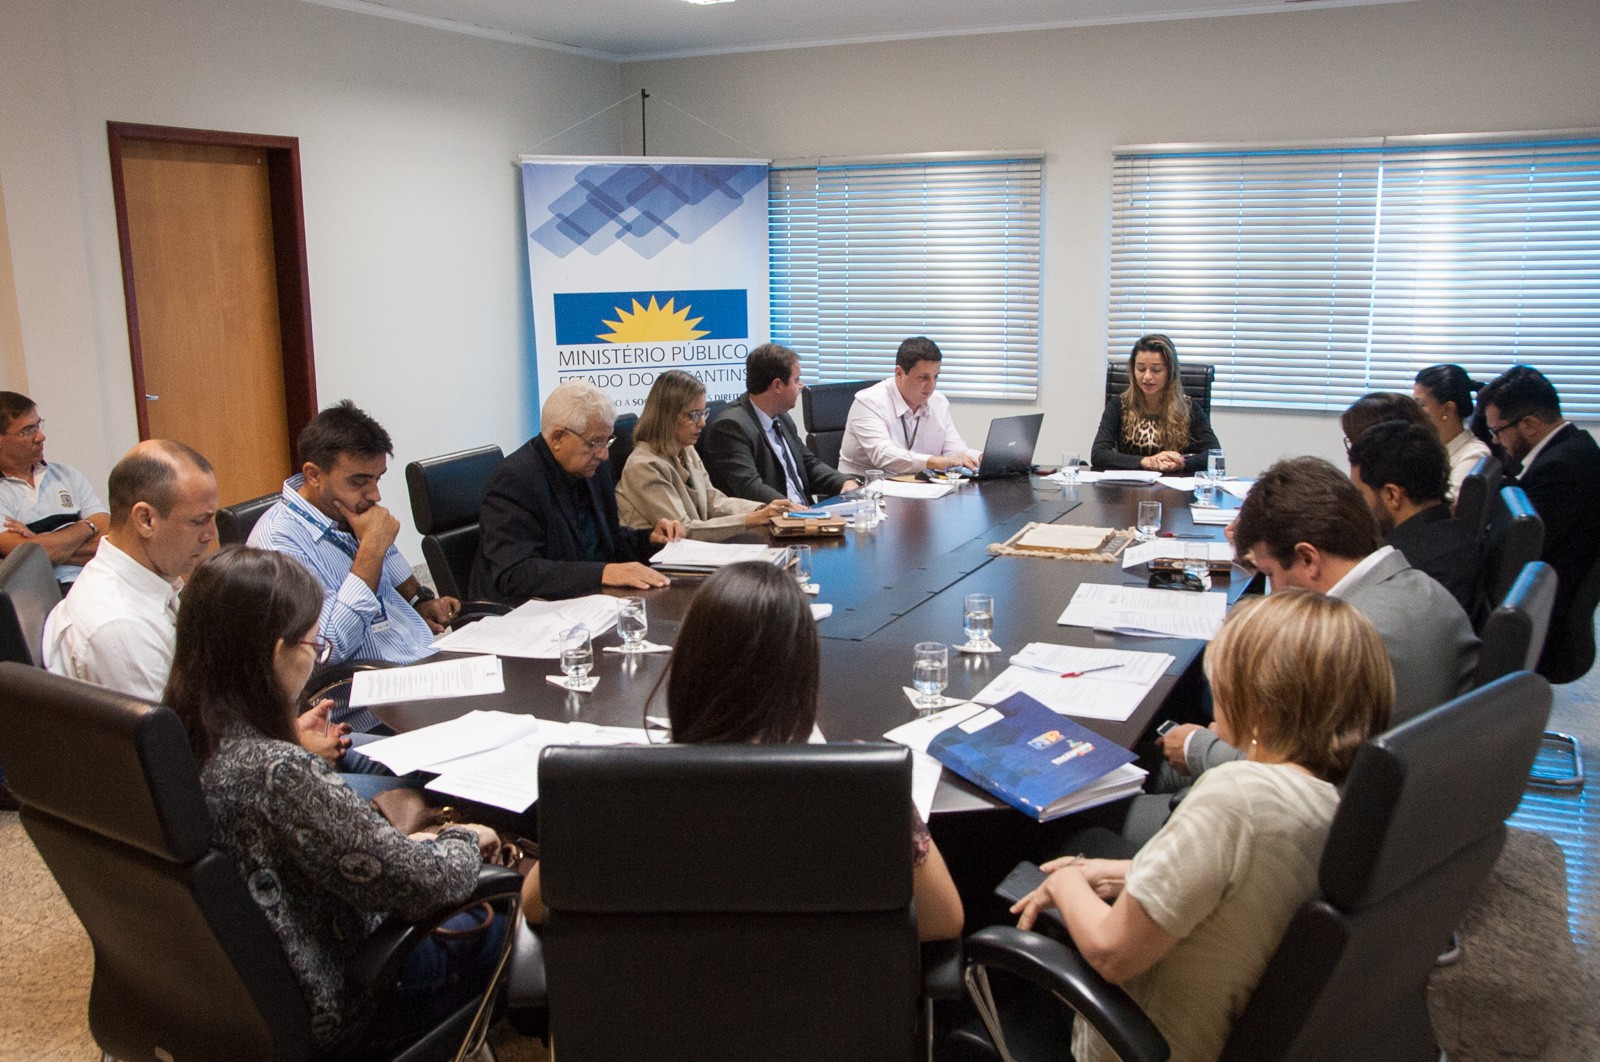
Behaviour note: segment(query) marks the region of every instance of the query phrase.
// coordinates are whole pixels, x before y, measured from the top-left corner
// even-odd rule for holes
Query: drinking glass
[[[886,478],[886,471],[879,469],[867,469],[864,476],[864,487],[872,503],[871,511],[872,526],[876,526],[882,520],[886,507],[884,498],[881,492],[881,484]]]
[[[1185,575],[1198,580],[1204,579],[1209,572],[1209,547],[1207,542],[1187,542],[1184,547],[1183,568]]]
[[[994,605],[992,595],[980,593],[965,594],[963,612],[963,626],[967,648],[986,649],[993,646],[992,635],[994,616]]]
[[[619,600],[618,607],[618,630],[623,642],[622,651],[630,653],[642,652],[644,639],[648,629],[646,602],[642,597],[626,597]]]
[[[1138,504],[1136,528],[1143,539],[1153,538],[1160,528],[1162,519],[1162,506],[1160,502],[1154,501],[1140,501]]]
[[[566,687],[570,689],[581,689],[593,666],[593,648],[589,630],[585,625],[580,624],[562,633],[561,642],[560,666],[567,678]]]
[[[803,590],[810,584],[812,575],[812,547],[807,544],[799,544],[790,547],[792,562],[792,573]]]
[[[1061,460],[1061,472],[1065,488],[1076,484],[1082,460],[1078,453],[1065,453]]]
[[[1219,448],[1209,449],[1207,456],[1207,475],[1214,485],[1219,484],[1225,477],[1225,455],[1223,450]]]
[[[916,706],[925,713],[937,708],[942,700],[942,694],[948,683],[948,648],[944,643],[924,642],[914,646],[915,659],[913,673],[913,685],[917,692]]]

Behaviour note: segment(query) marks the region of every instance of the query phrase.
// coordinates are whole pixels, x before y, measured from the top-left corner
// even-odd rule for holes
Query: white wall
[[[1115,146],[1150,143],[1291,140],[1600,126],[1600,10],[1592,0],[1418,0],[1412,3],[1201,20],[781,51],[631,64],[622,68],[623,91],[643,89],[773,158],[951,150],[1043,149],[1047,155],[1042,369],[1040,461],[1054,461],[1064,445],[1086,450],[1102,410],[1108,280],[1111,153]],[[1341,433],[1331,415],[1218,412],[1215,421],[1235,473],[1254,473],[1280,456],[1311,453],[1342,462]],[[735,144],[659,104],[649,112],[652,154],[726,154]],[[988,418],[1023,410],[995,403],[957,402],[954,415],[968,438],[981,438]],[[624,123],[624,137],[637,137],[636,123]]]
[[[519,181],[513,158],[621,97],[616,65],[301,3],[221,0],[0,0],[0,185],[4,191],[28,388],[51,424],[49,452],[99,481],[138,435],[106,139],[107,120],[295,136],[300,141],[318,397],[323,405],[349,396],[384,423],[397,443],[385,498],[406,526],[401,548],[419,561],[400,467],[408,460],[490,442],[511,450],[530,435],[534,412]],[[545,152],[612,153],[619,147],[614,116],[606,116],[543,146]]]

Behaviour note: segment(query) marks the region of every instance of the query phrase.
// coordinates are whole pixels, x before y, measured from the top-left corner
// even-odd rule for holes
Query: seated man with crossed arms
[[[928,470],[940,471],[957,466],[977,470],[980,456],[968,447],[951,419],[948,398],[935,391],[943,357],[937,345],[925,336],[905,339],[898,348],[894,375],[859,392],[853,401],[842,442],[840,468],[847,475],[858,476],[873,468],[893,475]]]
[[[0,390],[0,536],[0,556],[4,556],[21,543],[28,540],[42,546],[55,569],[55,577],[65,595],[95,552],[100,538],[110,526],[107,510],[87,478],[75,469],[60,462],[45,462],[43,421],[33,400],[18,393]]]

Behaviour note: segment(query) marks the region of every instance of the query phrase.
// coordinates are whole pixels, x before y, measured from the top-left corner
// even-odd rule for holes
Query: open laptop
[[[981,480],[1029,474],[1031,468],[1043,417],[1042,413],[992,419],[979,466],[974,478]]]

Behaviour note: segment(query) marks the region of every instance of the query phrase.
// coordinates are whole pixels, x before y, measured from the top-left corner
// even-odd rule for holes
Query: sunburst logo
[[[637,298],[633,300],[631,312],[620,307],[614,308],[619,320],[602,319],[613,331],[601,334],[596,338],[613,343],[635,343],[698,339],[708,335],[709,331],[696,329],[702,318],[688,318],[692,308],[686,305],[682,310],[675,309],[675,299],[669,298],[664,306],[660,305],[655,296],[651,296],[647,306],[642,306]]]

